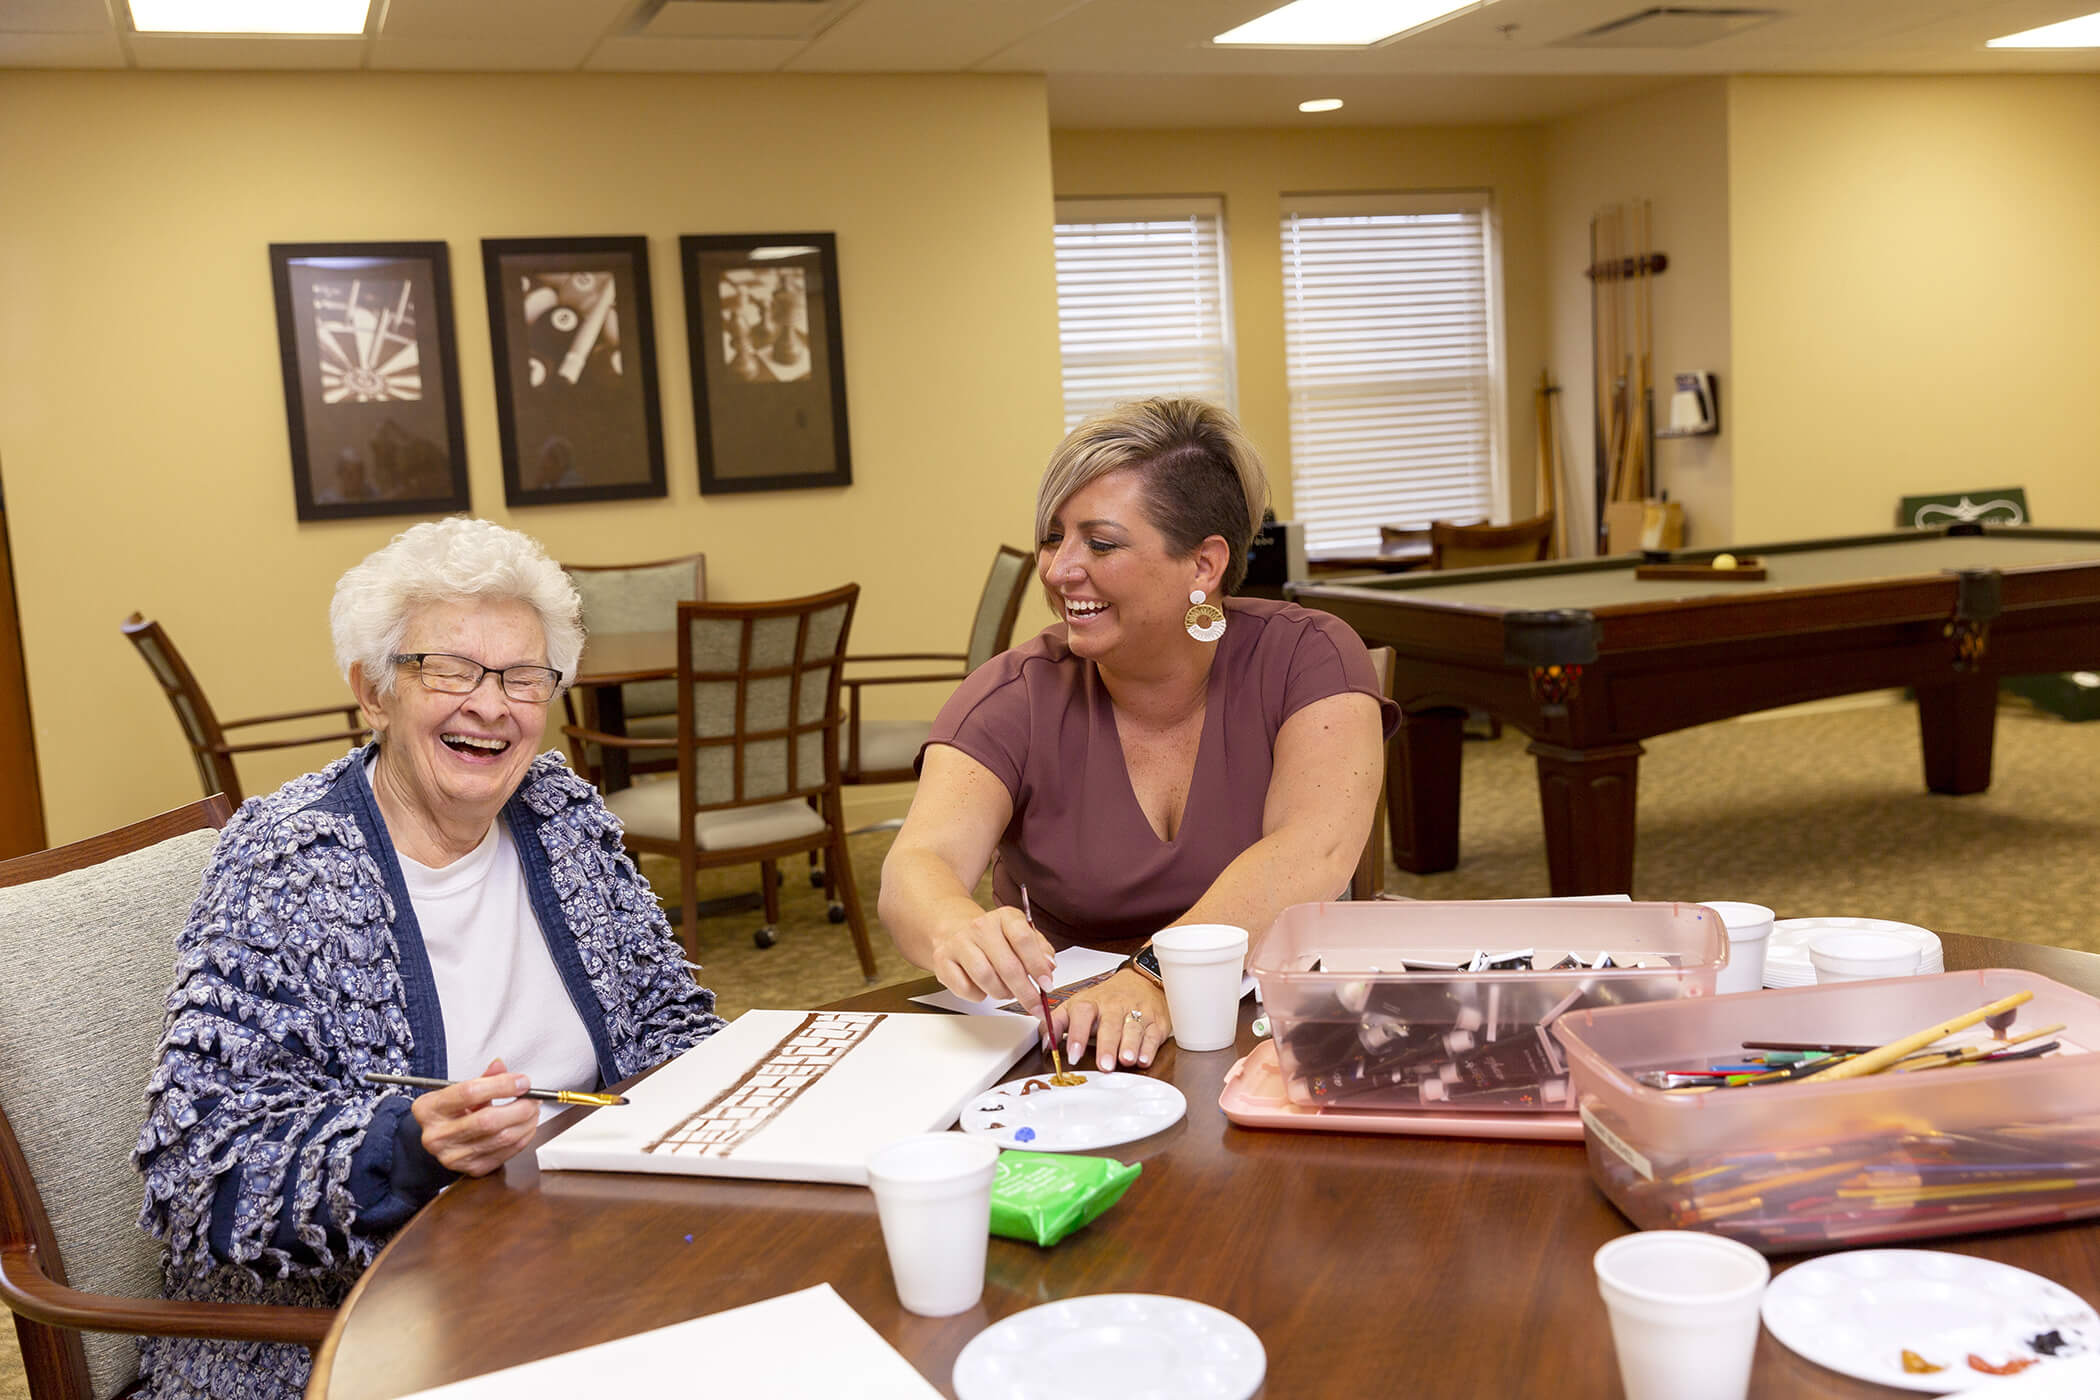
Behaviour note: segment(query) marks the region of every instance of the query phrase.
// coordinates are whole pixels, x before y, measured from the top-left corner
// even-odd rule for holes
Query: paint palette
[[[1763,1322],[1777,1340],[1818,1365],[1876,1384],[1941,1394],[1986,1384],[2010,1366],[2039,1370],[2062,1358],[2100,1353],[2100,1316],[2074,1293],[2039,1275],[1994,1261],[1943,1251],[1867,1250],[1825,1256],[1800,1263],[1772,1280],[1762,1303]],[[1940,1370],[1906,1370],[1905,1353]]]
[[[965,1133],[992,1137],[1003,1147],[1040,1151],[1087,1151],[1129,1142],[1163,1131],[1186,1116],[1186,1099],[1175,1086],[1131,1071],[1108,1072],[1076,1071],[1083,1083],[1065,1088],[1051,1085],[1047,1074],[1004,1083],[976,1097],[961,1111],[960,1126]]]
[[[1149,1294],[1102,1294],[1061,1300],[1016,1313],[979,1332],[956,1357],[952,1384],[960,1400],[1067,1400],[1070,1396],[1113,1395],[1125,1400],[1245,1400],[1262,1387],[1267,1357],[1260,1339],[1245,1323],[1215,1307],[1185,1299]]]

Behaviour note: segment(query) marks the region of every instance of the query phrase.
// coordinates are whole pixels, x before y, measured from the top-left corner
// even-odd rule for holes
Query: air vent
[[[1551,42],[1551,46],[1667,49],[1692,47],[1728,37],[1782,18],[1786,12],[1765,9],[1725,8],[1649,7],[1578,34]]]
[[[626,26],[626,34],[649,38],[685,39],[770,38],[808,38],[816,33],[843,9],[848,0],[644,0]]]

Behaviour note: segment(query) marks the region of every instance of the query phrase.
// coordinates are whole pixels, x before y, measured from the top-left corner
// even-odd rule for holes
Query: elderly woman
[[[1372,824],[1386,733],[1398,722],[1397,708],[1382,696],[1361,640],[1331,616],[1282,603],[1233,598],[1268,491],[1259,461],[1228,413],[1193,399],[1157,399],[1128,405],[1076,427],[1052,457],[1038,491],[1038,571],[1058,624],[980,667],[955,692],[932,727],[913,804],[882,871],[880,915],[906,957],[964,997],[1007,995],[1035,1008],[1056,948],[1079,943],[1133,954],[1118,973],[1060,1005],[1054,1019],[1075,1063],[1091,1038],[1102,1069],[1149,1063],[1171,1029],[1148,937],[1162,926],[1226,922],[1260,934],[1288,904],[1336,898],[1346,887]],[[971,893],[994,854],[994,910],[980,909]],[[1035,918],[1032,927],[1020,907],[1024,887]]]
[[[540,746],[549,708],[583,647],[578,594],[533,540],[485,521],[456,518],[414,526],[341,578],[330,610],[336,656],[374,734],[374,743],[241,808],[223,833],[177,948],[176,978],[135,1162],[146,1177],[142,1225],[166,1243],[164,1281],[171,1297],[333,1305],[393,1232],[455,1176],[489,1174],[526,1145],[541,1116],[526,1087],[587,1088],[628,1077],[683,1051],[722,1026],[699,987],[596,791]],[[301,1392],[311,1361],[299,1347],[149,1338],[141,1364],[152,1397],[289,1397]],[[461,1080],[421,1096],[364,1083],[367,1071]]]

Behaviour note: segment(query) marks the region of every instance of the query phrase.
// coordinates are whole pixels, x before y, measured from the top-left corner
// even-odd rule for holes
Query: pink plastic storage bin
[[[1641,1228],[1699,1229],[1729,1235],[1770,1254],[1995,1229],[2100,1215],[2100,1062],[2084,1052],[2100,1045],[2100,1001],[2039,975],[2013,970],[1981,970],[1905,979],[1829,984],[1745,996],[1570,1013],[1553,1027],[1569,1059],[1593,1177],[1615,1205]],[[2062,1023],[2061,1051],[2041,1059],[1687,1094],[1652,1089],[1630,1077],[1639,1071],[1738,1061],[1745,1040],[1883,1045],[2025,989],[2034,999],[2016,1009],[2008,1037]],[[1947,1043],[1987,1038],[1980,1027]]]
[[[1288,1103],[1325,1109],[1449,1113],[1573,1112],[1563,1052],[1540,1028],[1543,1020],[1577,1007],[1711,996],[1729,947],[1722,922],[1698,905],[1581,901],[1475,902],[1364,901],[1298,905],[1285,909],[1249,957],[1276,1043]],[[1667,959],[1666,967],[1546,971],[1407,971],[1402,962],[1451,961],[1516,949],[1573,953],[1588,963],[1596,953]]]

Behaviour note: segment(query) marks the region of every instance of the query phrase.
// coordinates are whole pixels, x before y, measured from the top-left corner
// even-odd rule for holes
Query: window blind
[[[1118,401],[1160,394],[1191,394],[1233,408],[1235,395],[1221,200],[1102,200],[1063,200],[1056,204],[1055,253],[1066,430]]]
[[[1286,197],[1282,230],[1293,499],[1309,552],[1377,547],[1380,524],[1425,525],[1434,518],[1468,522],[1489,518],[1499,466],[1502,404],[1493,223],[1486,194],[1464,192],[1419,196]]]

